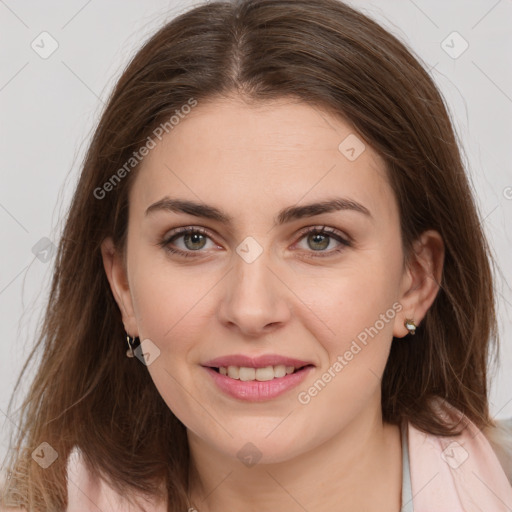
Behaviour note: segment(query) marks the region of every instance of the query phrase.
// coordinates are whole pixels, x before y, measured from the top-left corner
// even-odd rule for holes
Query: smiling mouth
[[[299,366],[300,367],[280,365],[269,366],[257,368],[251,367],[240,367],[236,366],[220,367],[211,367],[211,369],[222,375],[234,380],[247,381],[270,381],[276,379],[281,379],[289,375],[299,372],[314,365],[308,364],[307,365]]]

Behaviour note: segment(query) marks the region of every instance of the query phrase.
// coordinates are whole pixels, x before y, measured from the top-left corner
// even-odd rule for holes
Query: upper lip
[[[298,368],[313,364],[310,362],[274,354],[268,354],[255,357],[244,355],[229,355],[216,358],[204,363],[203,366],[215,368],[233,366],[255,368],[261,368],[269,366],[275,366],[280,365],[291,366]]]

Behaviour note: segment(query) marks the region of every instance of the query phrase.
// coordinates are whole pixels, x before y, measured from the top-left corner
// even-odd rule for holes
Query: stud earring
[[[417,327],[413,320],[411,319],[406,319],[404,323],[404,326],[408,329],[409,333],[409,334],[414,335]]]
[[[126,353],[127,357],[133,358],[135,356],[134,351],[140,344],[140,340],[139,337],[132,337],[127,334],[126,336],[128,347],[128,349]]]

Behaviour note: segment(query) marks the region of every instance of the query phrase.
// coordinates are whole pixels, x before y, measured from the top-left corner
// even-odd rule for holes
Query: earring
[[[127,357],[133,358],[135,356],[134,351],[140,344],[140,340],[139,337],[132,337],[127,334],[126,336],[128,347],[128,349],[126,353]]]
[[[406,319],[404,323],[404,326],[408,329],[409,333],[409,334],[414,335],[417,327],[413,320],[411,319]]]

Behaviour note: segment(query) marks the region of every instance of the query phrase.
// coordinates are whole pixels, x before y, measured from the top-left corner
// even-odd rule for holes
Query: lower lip
[[[243,381],[231,378],[221,374],[209,367],[204,367],[206,371],[210,374],[219,389],[231,397],[251,402],[260,402],[272,399],[281,395],[299,385],[315,367],[307,366],[296,372],[280,378],[275,378],[269,381]]]

